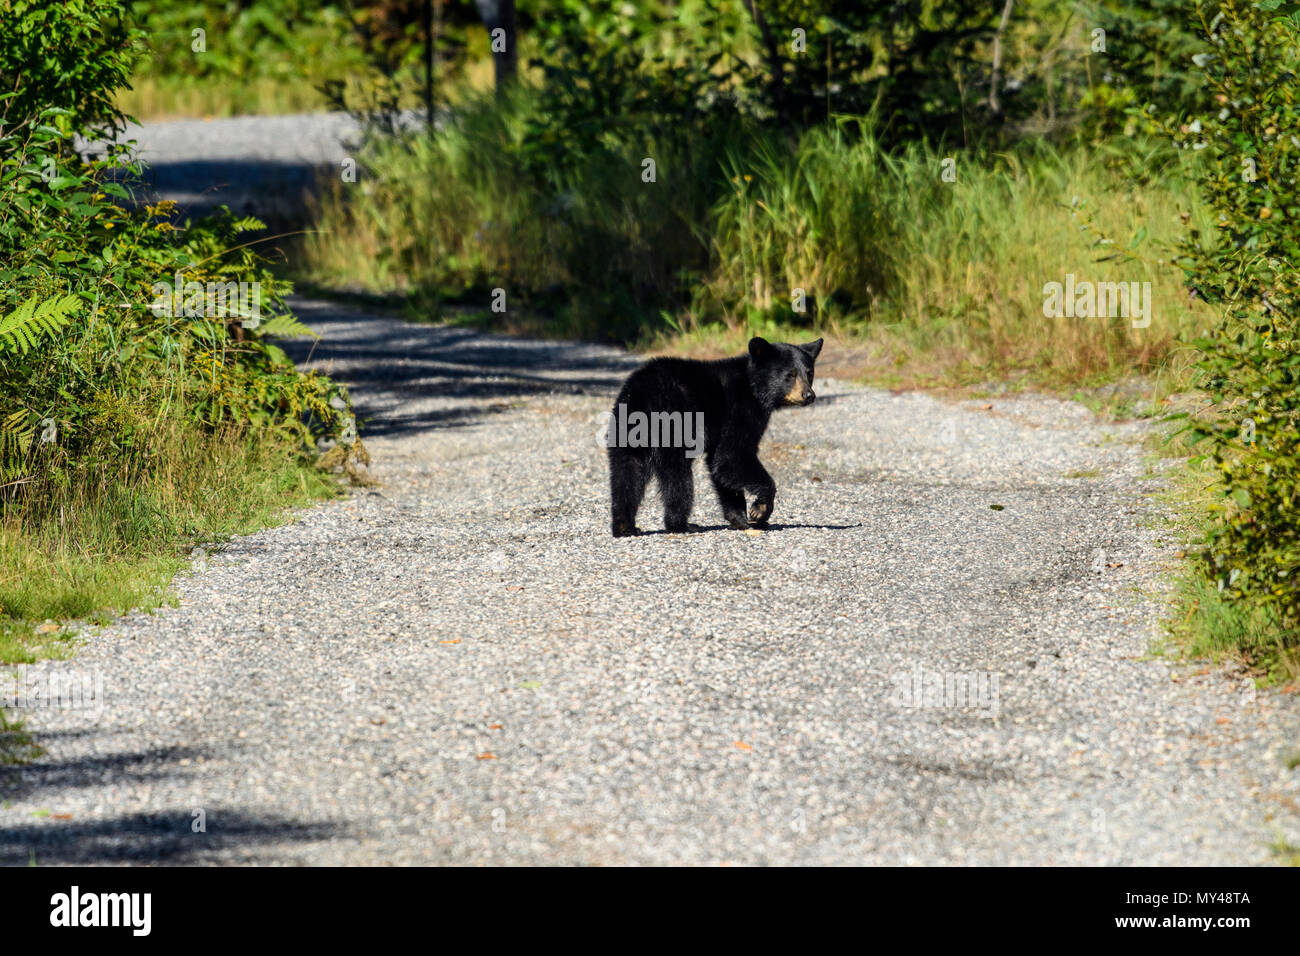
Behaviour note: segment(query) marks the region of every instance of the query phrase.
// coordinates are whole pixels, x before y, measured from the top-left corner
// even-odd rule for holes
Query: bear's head
[[[760,337],[753,337],[749,343],[749,376],[754,395],[762,407],[768,411],[783,407],[812,405],[816,397],[813,389],[814,365],[823,343],[822,339],[802,345],[783,343],[771,343]]]

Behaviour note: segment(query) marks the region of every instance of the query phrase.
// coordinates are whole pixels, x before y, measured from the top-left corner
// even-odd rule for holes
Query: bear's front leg
[[[716,476],[711,476],[716,494],[722,509],[724,517],[730,526],[736,529],[743,530],[749,527],[745,511],[745,499],[743,491],[723,485]]]
[[[754,456],[747,461],[722,461],[711,473],[725,516],[732,527],[740,530],[765,526],[772,513],[775,495],[775,483]],[[755,501],[747,516],[745,510],[745,491],[755,495]]]
[[[773,512],[776,489],[775,483],[760,463],[755,459],[753,467],[761,478],[755,484],[750,486],[754,490],[756,497],[748,512],[748,520],[749,526],[762,528],[767,526]]]

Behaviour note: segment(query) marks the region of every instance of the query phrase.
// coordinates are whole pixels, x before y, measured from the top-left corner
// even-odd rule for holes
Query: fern
[[[35,436],[35,427],[28,412],[21,410],[0,417],[0,484],[6,484],[25,473],[23,462]]]
[[[38,340],[48,335],[52,335],[70,322],[72,317],[81,308],[82,300],[77,296],[72,294],[61,297],[52,297],[38,304],[39,297],[34,296],[8,315],[0,319],[0,351],[16,351],[22,355],[37,344]]]
[[[82,301],[78,296],[69,294],[40,301],[40,296],[33,296],[8,315],[0,317],[0,354],[13,351],[23,356],[42,339],[53,335],[69,324],[73,316],[81,307]],[[0,412],[0,484],[8,484],[26,473],[24,463],[35,438],[35,419],[29,411],[20,409],[16,411]]]
[[[290,338],[297,337],[305,337],[319,338],[318,334],[304,324],[291,314],[285,313],[262,321],[254,328],[260,337]]]

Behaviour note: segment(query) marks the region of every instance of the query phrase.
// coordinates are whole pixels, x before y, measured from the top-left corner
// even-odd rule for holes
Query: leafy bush
[[[1096,71],[1083,105],[1094,112],[1093,123],[1097,133],[1115,133],[1126,125],[1126,107],[1153,103],[1162,114],[1182,109],[1196,94],[1202,78],[1191,58],[1201,50],[1193,5],[1186,0],[1086,0],[1082,5],[1092,43],[1092,31],[1101,29],[1106,51],[1095,57]],[[1127,123],[1134,123],[1130,110]]]
[[[288,286],[274,277],[241,236],[262,224],[226,214],[178,227],[168,221],[170,204],[141,208],[129,203],[130,167],[123,147],[110,147],[103,158],[84,162],[73,149],[70,134],[113,125],[120,120],[111,99],[124,74],[134,38],[121,27],[125,10],[118,0],[76,0],[53,6],[14,1],[0,20],[0,87],[19,92],[0,95],[8,114],[0,136],[0,524],[37,528],[52,514],[65,521],[70,503],[87,508],[107,507],[158,480],[159,462],[175,459],[165,447],[180,441],[198,444],[217,431],[234,442],[251,436],[310,452],[321,439],[338,439],[353,422],[345,391],[323,376],[297,371],[272,338],[308,332],[282,309]],[[159,309],[160,284],[247,283],[254,309],[231,313],[222,308]],[[24,65],[12,51],[64,50],[77,49],[77,62],[63,72],[53,106],[42,101],[43,79],[28,83]],[[42,68],[58,72],[53,60]]]
[[[1205,79],[1199,107],[1167,128],[1171,138],[1183,148],[1200,153],[1199,189],[1218,222],[1210,235],[1192,229],[1182,244],[1180,261],[1191,287],[1223,316],[1220,325],[1198,341],[1203,386],[1215,402],[1214,414],[1189,423],[1190,437],[1206,444],[1221,490],[1204,555],[1207,572],[1227,599],[1246,605],[1267,604],[1278,622],[1278,642],[1283,651],[1300,646],[1300,465],[1300,346],[1296,336],[1300,309],[1300,105],[1295,75],[1284,64],[1294,64],[1300,14],[1293,4],[1284,17],[1279,0],[1264,0],[1254,5],[1225,0],[1214,7],[1198,4],[1205,46],[1195,59]]]
[[[69,0],[54,5],[41,0],[0,0],[0,109],[0,124],[9,137],[43,117],[63,135],[98,132],[122,125],[122,118],[114,103],[114,92],[126,84],[144,35],[128,25],[123,3],[100,0]]]
[[[132,4],[132,22],[148,31],[149,56],[138,64],[133,89],[121,97],[131,110],[143,116],[288,112],[326,108],[404,108],[418,106],[423,84],[424,38],[422,27],[424,0],[138,0]],[[468,29],[483,32],[473,0],[440,0],[437,45],[437,83],[456,79],[464,66]],[[201,49],[194,31],[203,30]]]
[[[0,284],[0,302],[12,308],[24,300],[75,296],[84,306],[55,334],[24,319],[25,307],[14,312],[15,329],[28,329],[20,350],[10,350],[0,371],[0,434],[5,435],[0,473],[7,485],[21,480],[24,498],[38,501],[41,482],[73,482],[87,467],[98,473],[121,466],[128,475],[147,461],[148,436],[162,414],[184,416],[207,428],[234,420],[249,428],[265,427],[291,433],[310,445],[317,437],[339,433],[342,417],[330,402],[347,404],[339,388],[319,375],[299,373],[269,337],[307,331],[279,316],[258,325],[209,315],[170,317],[155,309],[154,285],[161,282],[245,282],[260,295],[256,306],[270,315],[281,307],[285,285],[276,280],[248,247],[237,249],[239,234],[262,226],[255,219],[236,220],[228,214],[178,229],[163,219],[167,207],[131,210],[110,201],[125,190],[107,177],[119,166],[113,159],[83,164],[67,157],[58,131],[40,125],[0,137]]]
[[[360,50],[349,41],[352,25],[343,4],[313,0],[260,0],[256,3],[232,3],[227,0],[136,0],[131,11],[134,22],[148,32],[149,58],[140,65],[140,75],[190,76],[236,81],[255,76],[269,76],[298,81],[325,78],[323,64],[356,66],[362,62]],[[195,51],[195,30],[203,30],[203,50]]]
[[[875,116],[878,135],[891,147],[913,140],[965,142],[986,138],[1004,123],[1022,121],[1056,96],[1039,47],[1052,40],[1036,35],[1041,22],[1053,27],[1068,15],[1049,2],[1021,0],[1004,22],[1000,5],[977,0],[732,0],[633,6],[613,0],[550,0],[532,28],[542,36],[537,64],[546,72],[542,95],[559,90],[559,98],[546,109],[559,129],[570,132],[583,128],[570,120],[579,115],[606,123],[653,114],[666,123],[729,109],[788,132],[819,125],[837,114]]]

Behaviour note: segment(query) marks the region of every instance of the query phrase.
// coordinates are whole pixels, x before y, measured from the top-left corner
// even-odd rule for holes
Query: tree
[[[490,46],[493,56],[496,88],[499,93],[516,78],[518,61],[517,50],[516,11],[515,0],[475,0],[480,16],[489,35]]]

